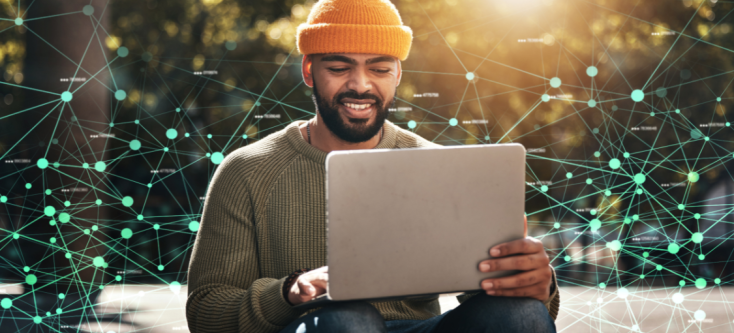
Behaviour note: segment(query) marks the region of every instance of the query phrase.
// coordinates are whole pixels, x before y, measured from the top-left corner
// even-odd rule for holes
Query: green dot
[[[467,80],[473,80],[475,78],[475,74],[471,72],[468,72],[465,76]]]
[[[8,298],[3,298],[1,302],[0,300],[0,306],[5,309],[10,309],[8,308],[12,307],[12,300]]]
[[[63,223],[66,223],[70,221],[70,214],[64,212],[64,213],[59,214],[59,221]]]
[[[199,222],[195,221],[191,221],[188,226],[191,231],[193,232],[197,232],[199,228]]]
[[[228,41],[226,42],[225,43],[225,48],[230,51],[233,51],[236,47],[237,46],[236,42],[232,41]]]
[[[612,241],[607,243],[606,246],[610,249],[614,251],[619,251],[622,247],[621,242],[618,240],[614,240]]]
[[[99,199],[98,198],[95,202],[96,205],[101,205],[102,201]]]
[[[598,134],[599,133],[599,129],[597,128],[593,128],[592,132],[595,134]]]
[[[160,271],[164,270],[164,266],[162,265],[158,265],[158,267],[157,267],[159,271]]]
[[[600,152],[597,151],[593,153],[594,156],[598,158],[599,156],[600,158]]]
[[[88,235],[90,234],[90,230],[88,229],[84,229],[83,232],[84,234]]]
[[[698,258],[699,260],[703,260],[705,259],[705,255],[701,254],[699,256],[698,254]]]
[[[176,129],[171,128],[166,131],[166,134],[167,138],[171,139],[175,139],[176,138],[178,133],[177,133]]]
[[[153,227],[155,230],[159,230],[160,229],[160,225],[156,223],[156,225],[155,223]]]
[[[67,102],[71,101],[72,99],[72,93],[68,91],[66,91],[62,93],[61,96],[62,101]]]
[[[548,186],[546,185],[542,185],[541,187],[541,191],[543,192],[547,192],[548,190]]]
[[[644,273],[643,275],[642,273],[640,276],[641,279],[644,279],[645,277]]]
[[[691,241],[695,243],[701,243],[703,239],[703,237],[702,233],[698,232],[694,232],[691,237]]]
[[[618,106],[614,105],[613,105],[611,109],[613,111],[617,111],[618,110]]]
[[[590,225],[591,230],[594,231],[598,230],[601,226],[601,221],[598,219],[595,219],[591,220],[589,225]]]
[[[179,108],[178,106],[175,110],[176,112],[180,112],[181,110],[180,106]]]
[[[54,215],[56,211],[54,207],[52,206],[46,206],[44,210],[44,214],[47,216],[52,216]]]
[[[53,165],[55,168],[59,168],[60,167],[60,163],[58,162],[54,162]]]
[[[140,141],[136,140],[132,140],[129,145],[131,150],[137,150],[141,148],[141,144]]]
[[[51,237],[49,241],[49,242],[53,244],[54,243],[56,243],[56,239],[55,237]]]
[[[19,17],[15,19],[14,22],[15,24],[19,26],[23,24],[23,19]]]
[[[655,112],[650,112],[650,116],[653,117],[655,116]]]
[[[626,151],[623,155],[624,158],[629,158],[630,156],[631,155],[627,152]]]
[[[571,257],[567,255],[564,257],[564,260],[568,262],[569,261],[571,260]]]
[[[605,196],[610,196],[612,194],[610,190],[606,190],[604,193]]]
[[[37,278],[34,274],[30,274],[28,275],[27,275],[25,280],[27,284],[32,285],[33,285],[37,282]]]
[[[627,218],[626,218],[622,221],[626,224],[630,224],[631,223],[631,219]]]
[[[56,225],[56,221],[52,219],[52,220],[49,221],[49,225],[53,226]]]
[[[30,271],[30,267],[26,266],[23,267],[24,272],[28,272]]]
[[[645,252],[647,251],[643,252],[643,257],[645,258],[649,257],[649,252]]]
[[[632,218],[633,218],[634,222],[635,221],[639,220],[639,215],[635,214],[634,214]]]
[[[413,120],[412,120],[408,122],[408,126],[410,129],[414,129],[417,125],[417,123]]]
[[[486,136],[484,137],[485,141],[489,141],[490,139],[490,137],[488,136]]]
[[[659,265],[657,265],[656,268],[656,270],[661,271],[663,268],[663,266]]]
[[[65,294],[64,293],[60,293],[58,296],[59,299],[63,299],[65,298]]]
[[[212,134],[208,134],[207,137],[209,139],[213,138],[212,137]]]
[[[631,97],[633,101],[637,102],[641,102],[644,98],[644,94],[642,90],[636,89],[631,93]]]
[[[121,236],[126,239],[132,238],[133,232],[132,230],[128,228],[123,228],[121,232]]]
[[[679,252],[680,248],[680,247],[678,244],[674,243],[670,243],[668,246],[667,250],[672,254],[676,254]]]
[[[211,156],[211,162],[217,165],[221,163],[223,161],[224,157],[222,153],[220,152],[214,152]]]
[[[699,213],[695,213],[697,214],[694,214],[694,218],[698,220],[699,218],[700,220],[701,215]]]
[[[3,203],[7,202],[7,200],[8,200],[6,196],[0,196],[0,202]]]
[[[458,120],[456,118],[452,118],[449,120],[449,124],[452,126],[456,126],[458,124]]]
[[[699,174],[696,172],[690,172],[688,175],[688,180],[691,182],[697,182],[699,179]]]
[[[595,77],[598,73],[598,69],[594,66],[588,66],[586,70],[586,74],[590,77]]]
[[[676,109],[675,112],[679,114],[680,113],[680,109]]]
[[[639,195],[641,195],[643,192],[643,190],[638,188],[639,189],[635,190],[635,193]]]
[[[26,183],[25,186],[26,189],[30,189],[32,188],[32,184],[28,183]]]
[[[121,47],[119,47],[117,51],[118,56],[125,58],[129,53],[129,49],[123,46]]]
[[[566,177],[570,179],[571,177],[572,179],[573,175],[571,172],[567,172],[566,175]]]
[[[92,15],[94,12],[94,7],[90,5],[85,5],[83,8],[83,13],[88,16]]]
[[[147,186],[148,188],[152,188],[152,184],[150,183],[148,183]]]
[[[13,233],[12,237],[15,239],[19,239],[20,235],[16,232],[14,233]]]
[[[189,133],[185,133],[184,136],[186,137],[190,137],[190,134]],[[243,138],[245,138],[246,140],[247,136],[246,133],[244,136],[243,134]]]
[[[99,267],[103,266],[105,262],[103,257],[99,256],[98,256],[94,258],[93,261],[94,266]]]
[[[701,278],[697,278],[695,282],[695,286],[699,289],[701,289],[705,288],[707,283],[706,283],[705,279]]]
[[[682,204],[678,204],[677,208],[680,210],[683,210],[685,207],[686,206]]]
[[[34,316],[33,318],[33,322],[36,324],[38,324],[42,322],[42,318],[39,316]]]
[[[105,171],[106,167],[106,163],[101,161],[95,163],[95,170],[99,171],[97,172],[101,172]]]
[[[666,96],[667,94],[667,89],[663,87],[660,87],[656,89],[655,93],[658,97],[662,98]]]
[[[684,280],[680,280],[679,283],[680,286],[685,286],[686,282]]]
[[[48,167],[49,163],[47,159],[43,158],[42,158],[37,161],[37,165],[40,169],[44,169]]]
[[[133,202],[133,198],[129,196],[125,196],[122,200],[122,204],[127,207],[128,207],[132,206]]]
[[[714,280],[715,284],[720,284],[721,283],[721,279],[717,278]]]
[[[553,227],[556,229],[560,228],[560,223],[556,222],[557,223],[554,223]]]
[[[721,100],[721,97],[717,97],[716,100],[717,102],[721,102],[722,98]]]
[[[89,168],[89,164],[85,162],[85,163],[82,164],[82,167],[85,169]]]
[[[542,101],[544,102],[548,102],[550,100],[550,96],[547,94],[543,94],[541,97]]]
[[[247,135],[245,134],[243,134],[242,137],[242,139],[247,139]],[[187,132],[185,136],[187,137],[189,136]],[[410,127],[410,122],[409,125]]]
[[[551,87],[556,88],[560,87],[561,85],[561,79],[557,77],[553,77],[552,79],[551,77],[550,83]]]
[[[169,148],[168,147],[164,147],[163,150],[164,152],[168,152],[169,150]]]
[[[611,169],[618,169],[621,165],[621,163],[619,159],[614,158],[610,160],[609,165]]]
[[[593,181],[591,180],[593,179],[587,178],[586,181],[587,184],[592,184]]]
[[[143,220],[144,218],[145,217],[141,214],[139,214],[138,216],[137,214],[137,219],[139,220]]]
[[[606,287],[606,284],[602,282],[602,283],[599,284],[599,288],[603,288],[602,289]]]
[[[204,155],[208,158],[211,157],[211,153],[207,153]]]
[[[123,90],[117,90],[115,93],[115,98],[120,101],[124,100],[126,97],[126,92]]]
[[[52,191],[49,189],[48,188],[45,192],[46,195],[51,195]]]
[[[72,257],[71,253],[66,253],[65,256],[65,258],[70,259]]]
[[[597,210],[595,209],[591,209],[590,214],[591,215],[595,215],[597,214]]]
[[[595,107],[597,103],[594,99],[590,99],[587,103],[588,107],[593,108]]]
[[[634,179],[634,182],[638,184],[642,184],[645,182],[646,178],[645,174],[639,173],[635,175],[633,179]]]

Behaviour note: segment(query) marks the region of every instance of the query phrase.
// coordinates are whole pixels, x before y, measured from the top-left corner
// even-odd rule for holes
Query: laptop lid
[[[518,143],[427,148],[351,150],[330,152],[326,160],[327,262],[329,269],[328,295],[333,300],[354,300],[406,295],[435,294],[479,290],[481,280],[490,277],[508,275],[514,272],[481,273],[477,268],[480,261],[489,258],[488,251],[492,245],[524,237],[525,149]]]

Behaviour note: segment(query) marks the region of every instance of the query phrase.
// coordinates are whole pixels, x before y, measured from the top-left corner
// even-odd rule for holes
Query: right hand
[[[297,305],[310,300],[326,292],[328,277],[328,266],[324,266],[319,268],[309,271],[298,276],[295,283],[291,287],[288,296],[288,300],[292,305]]]

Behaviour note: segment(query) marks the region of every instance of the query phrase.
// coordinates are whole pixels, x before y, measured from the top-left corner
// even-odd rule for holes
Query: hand
[[[519,270],[524,272],[509,276],[482,280],[481,286],[488,295],[500,296],[529,297],[544,301],[549,298],[552,281],[552,271],[549,258],[541,242],[534,238],[525,236],[525,238],[497,245],[490,249],[491,259],[480,262],[479,268],[480,272],[488,272],[508,270]],[[527,226],[527,220],[525,216],[525,223]]]
[[[291,287],[288,296],[288,300],[291,304],[296,305],[310,300],[326,292],[328,277],[328,266],[324,266],[319,268],[309,271],[298,276],[295,283]]]

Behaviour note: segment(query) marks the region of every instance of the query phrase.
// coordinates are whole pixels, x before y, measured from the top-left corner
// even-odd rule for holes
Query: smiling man
[[[403,25],[396,8],[387,0],[321,0],[313,8],[306,23],[298,27],[297,46],[303,55],[302,72],[304,81],[313,91],[316,116],[308,120],[299,120],[257,142],[238,149],[226,156],[217,169],[210,184],[189,268],[186,313],[190,332],[407,332],[415,333],[474,332],[553,332],[560,302],[554,271],[541,243],[530,237],[487,248],[492,258],[479,263],[480,271],[517,270],[522,272],[511,276],[484,280],[480,285],[485,292],[457,296],[461,305],[442,314],[437,298],[418,300],[338,303],[305,311],[292,307],[324,293],[327,285],[325,210],[325,160],[329,151],[356,149],[395,149],[439,146],[388,121],[388,110],[393,104],[402,73],[401,61],[407,59],[412,38],[411,29]]]

